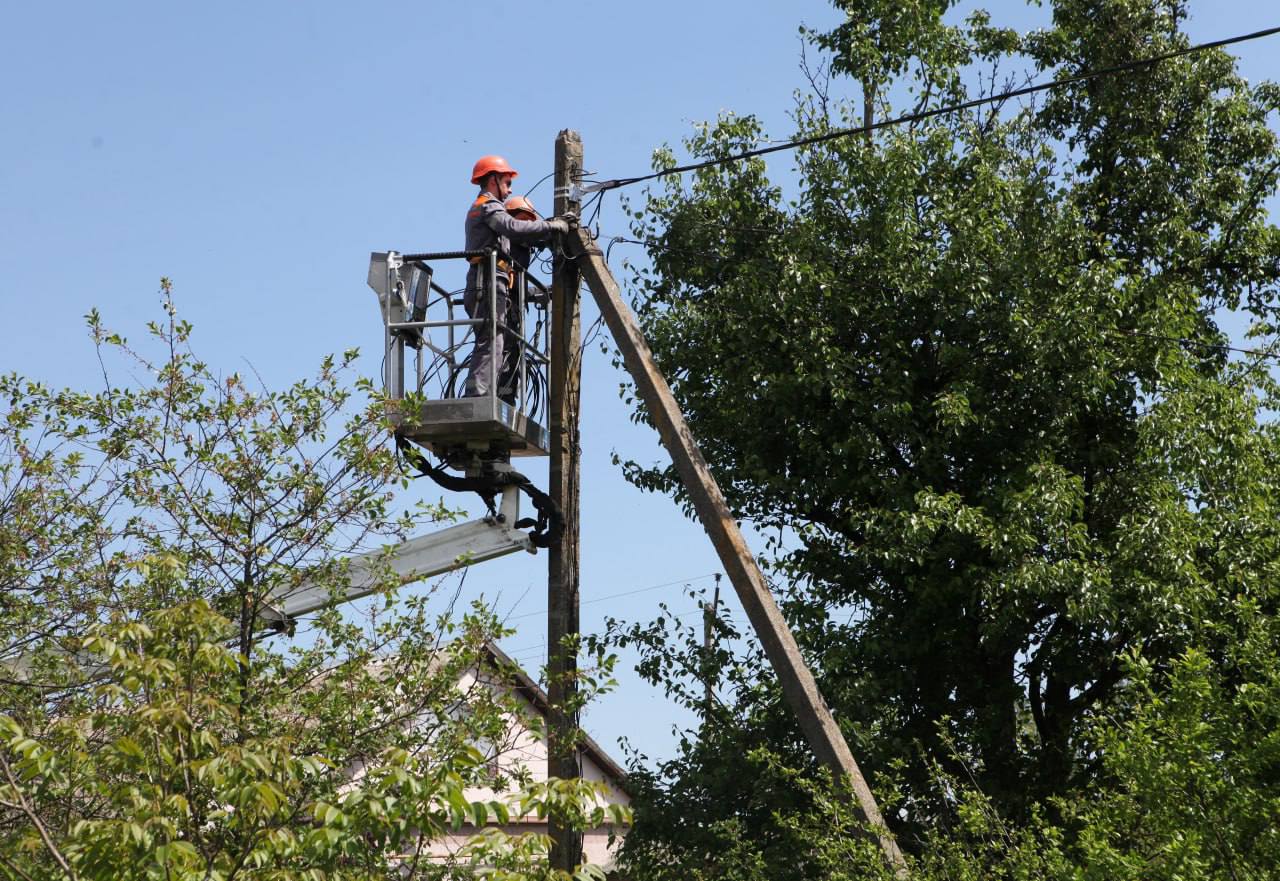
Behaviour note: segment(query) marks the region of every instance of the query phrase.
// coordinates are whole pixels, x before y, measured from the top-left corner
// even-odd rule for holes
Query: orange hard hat
[[[503,205],[509,213],[514,213],[518,211],[527,213],[537,218],[538,214],[531,201],[527,197],[517,195],[509,198]]]
[[[509,174],[513,177],[518,175],[515,169],[511,167],[503,157],[498,155],[487,155],[480,158],[474,165],[470,183],[478,184],[488,175],[492,173]]]

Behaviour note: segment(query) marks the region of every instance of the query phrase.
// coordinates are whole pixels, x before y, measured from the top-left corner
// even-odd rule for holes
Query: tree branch
[[[61,853],[45,826],[24,795],[13,773],[12,768],[6,756],[0,751],[0,766],[18,801],[17,803],[1,802],[4,806],[20,811],[25,814],[37,831],[47,850],[61,868],[66,876],[76,881],[78,876]]]

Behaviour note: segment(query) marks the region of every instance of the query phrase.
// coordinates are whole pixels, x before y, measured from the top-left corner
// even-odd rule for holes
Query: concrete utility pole
[[[550,707],[548,722],[548,776],[564,779],[580,777],[576,745],[577,711],[570,708],[576,700],[576,643],[579,633],[579,488],[580,466],[580,275],[575,261],[556,257],[553,271],[549,381],[549,418],[550,438],[549,493],[561,513],[562,530],[548,547],[548,695]],[[582,179],[582,143],[576,131],[561,131],[555,143],[554,215],[580,211],[580,204],[572,188]],[[553,815],[549,818],[550,866],[572,873],[581,861],[582,837]]]
[[[569,236],[569,246],[607,324],[688,493],[781,684],[784,693],[818,759],[849,784],[868,832],[878,841],[885,858],[900,879],[909,875],[902,854],[884,823],[875,800],[796,643],[744,539],[651,352],[596,243],[588,231],[581,228]]]

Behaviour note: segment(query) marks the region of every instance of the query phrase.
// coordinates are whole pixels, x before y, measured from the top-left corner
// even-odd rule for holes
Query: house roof
[[[505,671],[509,671],[515,688],[544,717],[550,713],[550,703],[547,694],[517,663],[493,642],[488,642],[485,647],[495,665]],[[583,733],[579,740],[579,747],[622,791],[627,792],[625,769],[609,756],[595,740]]]

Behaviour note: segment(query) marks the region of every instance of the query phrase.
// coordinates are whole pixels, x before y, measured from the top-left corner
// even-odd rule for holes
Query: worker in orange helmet
[[[546,287],[530,274],[534,252],[538,250],[542,242],[538,242],[531,245],[513,241],[511,247],[514,267],[517,273],[523,273],[532,287],[545,293]],[[509,214],[518,220],[533,221],[541,219],[532,201],[527,196],[515,195],[507,199],[504,206]],[[535,293],[531,299],[536,303],[539,298]]]
[[[488,155],[478,160],[473,168],[471,182],[480,186],[480,192],[467,213],[465,225],[465,249],[469,251],[496,249],[498,256],[495,313],[505,323],[514,269],[512,243],[525,246],[548,240],[553,233],[567,234],[571,222],[563,217],[549,220],[515,218],[505,207],[504,202],[511,194],[511,183],[518,173],[502,156]],[[487,280],[484,276],[488,258],[481,256],[470,259],[463,305],[471,318],[485,320],[476,329],[476,341],[470,359],[470,370],[465,387],[465,396],[484,396],[493,392],[495,381],[493,365],[504,366],[504,333],[493,334],[489,325],[489,301]],[[498,387],[498,393],[504,400],[513,401],[515,392],[513,388]]]
[[[512,262],[514,270],[506,323],[512,330],[514,336],[525,337],[526,310],[530,304],[544,309],[550,298],[549,288],[531,272],[534,255],[544,243],[538,241],[532,245],[511,241]],[[535,221],[541,219],[529,197],[517,195],[506,199],[505,207],[509,214],[520,221]],[[500,385],[518,385],[521,352],[516,346],[517,340],[509,341],[515,355],[504,368]]]
[[[504,204],[505,209],[518,219],[525,220],[535,220],[540,218],[531,200],[525,196],[519,195],[514,195],[507,199]]]

